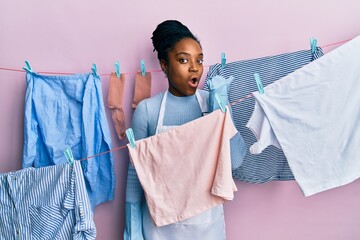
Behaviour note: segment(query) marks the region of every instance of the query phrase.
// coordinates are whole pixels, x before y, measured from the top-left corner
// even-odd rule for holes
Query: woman
[[[167,91],[143,101],[137,107],[133,116],[132,126],[136,140],[148,137],[201,117],[208,112],[208,92],[197,89],[203,72],[203,53],[199,40],[192,34],[188,28],[178,21],[168,20],[158,25],[153,33],[152,40],[154,48],[157,52],[160,65],[168,80],[169,86]],[[129,164],[126,194],[126,222],[124,240],[186,240],[190,239],[195,240],[219,240],[226,239],[223,206],[218,205],[202,213],[183,221],[161,227],[157,227],[151,218],[143,193],[142,189],[133,166]]]

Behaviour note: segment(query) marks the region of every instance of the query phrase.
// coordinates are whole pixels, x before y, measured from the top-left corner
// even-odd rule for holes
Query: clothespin
[[[64,154],[69,164],[72,166],[75,160],[74,159],[72,151],[70,147],[68,147],[64,150]]]
[[[310,40],[310,45],[312,54],[314,54],[316,52],[317,46],[317,40],[315,38],[311,37]]]
[[[221,109],[222,112],[226,112],[226,108],[225,105],[222,100],[218,93],[216,91],[215,96],[215,98],[218,104]]]
[[[209,89],[209,90],[213,90],[214,89],[214,85],[212,81],[207,81],[206,83]]]
[[[33,71],[28,61],[25,61],[25,64],[27,66],[22,68],[29,73],[33,73]]]
[[[142,76],[145,76],[146,75],[146,71],[145,64],[144,60],[142,58],[141,62],[140,66],[141,64],[141,72]]]
[[[97,72],[97,67],[95,63],[92,64],[92,69],[91,67],[93,75],[99,77],[98,73]]]
[[[133,149],[134,148],[136,147],[134,135],[133,130],[134,129],[130,128],[125,131],[127,132],[125,132],[128,139],[129,143]]]
[[[119,61],[116,61],[115,64],[115,72],[117,77],[120,78],[120,65]]]
[[[264,94],[264,91],[262,82],[260,78],[260,75],[257,73],[254,74],[254,75],[258,89],[258,90],[260,94]]]
[[[222,68],[225,67],[226,61],[226,57],[225,53],[221,53],[221,66]]]

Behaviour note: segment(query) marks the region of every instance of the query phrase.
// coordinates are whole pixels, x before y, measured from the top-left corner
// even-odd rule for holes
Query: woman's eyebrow
[[[189,53],[185,52],[180,52],[176,54],[176,56],[181,55],[191,55]]]
[[[192,55],[186,52],[180,52],[176,54],[176,56],[181,55]],[[199,53],[198,56],[204,56],[204,54],[203,53]]]

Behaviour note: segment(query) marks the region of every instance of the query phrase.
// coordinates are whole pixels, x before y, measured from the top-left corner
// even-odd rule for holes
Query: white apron
[[[145,240],[205,240],[226,240],[223,205],[218,205],[204,212],[180,222],[160,227],[156,226],[151,217],[146,202],[143,208],[143,234]],[[164,132],[178,126],[163,126],[164,117],[168,91],[165,91],[161,104],[159,114],[156,130],[156,134]],[[208,111],[208,106],[207,99],[204,99],[197,90],[195,94],[203,114]]]

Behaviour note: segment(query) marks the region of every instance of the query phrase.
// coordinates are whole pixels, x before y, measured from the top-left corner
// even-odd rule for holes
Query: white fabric
[[[281,149],[280,143],[278,141],[275,135],[263,110],[257,101],[255,101],[254,110],[246,126],[250,129],[255,136],[257,140],[253,145],[251,145],[249,149],[250,153],[255,154],[259,154],[268,146],[272,145],[280,149]]]
[[[260,142],[275,145],[274,139],[278,140],[284,152],[293,173],[305,196],[310,195],[349,183],[360,177],[360,60],[360,36],[327,54],[264,88],[265,94],[253,93],[262,110],[257,109],[253,116],[249,121],[248,126],[260,136]],[[261,152],[265,145],[258,144],[256,151]],[[272,128],[273,132],[268,129]]]
[[[167,240],[170,239],[176,240],[191,239],[226,240],[225,223],[223,205],[218,205],[201,213],[182,221],[160,227],[156,226],[150,214],[147,204],[145,204],[143,212],[143,232],[145,239]],[[163,97],[160,107],[159,116],[156,129],[156,134],[165,132],[178,126],[164,126],[163,123],[165,113],[165,109],[168,91],[166,91]],[[207,100],[202,98],[198,91],[196,91],[196,98],[199,103],[200,108],[203,113],[208,113],[208,107]]]

